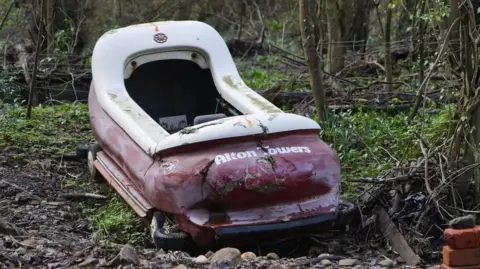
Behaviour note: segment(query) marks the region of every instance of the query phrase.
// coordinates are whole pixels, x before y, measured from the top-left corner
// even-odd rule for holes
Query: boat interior
[[[239,111],[222,99],[217,90],[210,70],[207,64],[206,68],[202,68],[197,62],[186,59],[163,59],[146,62],[132,69],[131,75],[124,80],[127,92],[130,96],[148,115],[162,126],[167,132],[172,133],[176,132],[186,127],[231,116],[242,115]]]

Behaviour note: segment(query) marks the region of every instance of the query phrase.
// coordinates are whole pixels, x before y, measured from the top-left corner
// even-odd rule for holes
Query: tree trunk
[[[479,103],[480,95],[476,89],[479,87],[478,82],[475,78],[475,74],[479,73],[478,56],[478,49],[475,40],[480,38],[480,34],[472,31],[471,27],[475,27],[475,11],[470,0],[450,0],[451,15],[458,14],[457,18],[452,18],[451,23],[459,22],[460,26],[456,25],[451,25],[449,30],[453,35],[458,28],[459,30],[459,46],[461,58],[460,59],[459,70],[463,75],[463,86],[459,93],[461,98],[458,103],[457,110],[455,115],[457,119],[468,116],[469,126],[462,128],[455,129],[455,133],[452,142],[451,149],[452,147],[451,157],[460,156],[462,145],[466,152],[461,160],[468,165],[475,165],[471,169],[467,169],[453,184],[455,190],[461,197],[466,195],[470,188],[470,182],[474,182],[478,200],[480,193],[480,169],[476,165],[480,160],[480,156],[478,152],[480,141],[480,108]],[[451,37],[446,37],[449,41]]]
[[[322,42],[321,29],[321,17],[320,17],[322,13],[321,10],[322,0],[316,0],[315,3],[314,8],[315,6],[315,16],[310,16],[312,20],[314,27],[314,34],[315,44],[318,46]],[[317,51],[320,51],[318,48]]]
[[[45,27],[44,34],[45,32],[46,39],[44,45],[47,50],[47,55],[49,56],[53,56],[53,53],[55,49],[55,34],[54,13],[54,1],[52,0],[45,0],[44,5],[45,5],[45,9],[44,22],[42,22],[43,27]]]
[[[328,37],[327,70],[332,73],[336,73],[340,71],[344,68],[344,58],[348,48],[356,51],[363,50],[368,31],[368,19],[370,11],[371,0],[358,0],[354,1],[348,0],[325,0],[326,6]],[[349,41],[356,41],[352,43]]]
[[[354,0],[356,1],[346,2],[346,6],[344,8],[343,17],[349,16],[345,12],[351,11],[353,15],[352,20],[344,19],[345,27],[349,27],[346,32],[347,36],[343,37],[343,41],[355,41],[352,45],[352,50],[364,52],[368,36],[370,11],[372,7],[371,0]]]
[[[321,68],[322,70],[322,65],[320,59],[317,55],[311,17],[309,11],[307,0],[299,0],[299,23],[302,40],[302,44],[306,61],[308,66],[310,78],[310,84],[314,97],[319,120],[319,121],[323,121],[325,116],[326,108],[325,92],[323,88]]]
[[[477,62],[478,56],[475,52],[477,51],[473,46],[476,36],[471,36],[471,25],[475,25],[475,22],[470,20],[474,15],[473,7],[471,4],[470,0],[467,0],[462,3],[457,0],[457,8],[461,23],[461,30],[460,34],[461,46],[463,50],[461,60],[462,60],[464,89],[467,94],[466,98],[472,100],[473,102],[480,97],[475,94],[477,86],[475,82],[474,75],[477,70]],[[471,115],[470,124],[473,129],[471,145],[467,145],[469,154],[470,163],[473,164],[480,162],[480,157],[478,152],[480,143],[480,106],[477,105],[473,110]],[[480,169],[476,166],[473,170],[473,182],[475,182],[477,196],[480,195]]]
[[[328,24],[328,41],[327,64],[327,70],[332,73],[336,73],[340,71],[344,68],[344,56],[346,52],[346,48],[344,44],[342,44],[342,31],[340,23],[340,14],[337,3],[337,0],[326,0],[327,26]]]
[[[450,37],[450,41],[451,53],[449,58],[450,62],[454,68],[458,65],[457,64],[461,63],[460,54],[460,47],[459,43],[460,39],[460,24],[459,22],[451,32]],[[449,0],[450,12],[448,23],[450,25],[460,16],[459,9],[459,1],[457,0]]]
[[[419,53],[418,51],[419,59],[419,82],[418,86],[422,84],[425,78],[425,72],[424,68],[425,60],[425,44],[424,39],[425,31],[428,23],[424,20],[420,20],[419,25],[418,35],[419,43]],[[418,111],[423,100],[422,89],[418,89],[416,95],[416,99],[413,107],[409,116],[409,120],[412,120],[416,115]],[[420,9],[420,14],[424,14],[426,7],[425,1],[422,1]],[[415,44],[416,40],[413,40],[414,44]]]
[[[45,19],[44,16],[47,12],[46,11],[46,6],[44,2],[40,0],[40,20],[39,18],[40,24],[39,31],[38,31],[36,43],[35,56],[33,69],[29,87],[29,95],[28,99],[27,108],[26,118],[29,119],[31,118],[32,107],[36,106],[37,104],[36,81],[37,71],[38,69],[39,57],[43,41],[43,36],[45,29],[42,25],[42,23]]]
[[[393,8],[389,4],[387,7],[387,11],[385,25],[384,34],[385,32],[385,56],[384,54],[385,60],[385,78],[386,80],[385,89],[388,93],[393,91],[393,86],[392,65],[391,42],[391,28]]]
[[[417,0],[404,0],[404,4],[405,8],[401,8],[399,18],[395,21],[397,21],[397,25],[395,33],[395,39],[398,40],[402,40],[409,37],[409,33],[407,32],[407,28],[411,25],[409,16],[413,13],[413,18],[415,18],[416,14],[415,15],[417,4]],[[421,2],[425,2],[427,0],[425,0]],[[413,28],[412,31],[413,33]]]

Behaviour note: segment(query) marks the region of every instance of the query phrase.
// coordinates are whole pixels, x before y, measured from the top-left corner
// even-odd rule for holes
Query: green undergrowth
[[[144,228],[139,217],[136,214],[120,196],[114,193],[112,200],[109,203],[94,210],[90,218],[93,224],[94,231],[92,237],[95,240],[101,241],[102,240],[107,240],[111,242],[122,244],[143,244],[145,235]]]
[[[38,106],[32,109],[31,118],[26,120],[27,110],[25,106],[4,104],[0,106],[2,112],[0,115],[0,131],[2,139],[0,141],[0,147],[3,148],[7,147],[17,149],[25,154],[46,158],[59,158],[65,153],[75,151],[76,145],[87,143],[93,139],[90,128],[87,105],[78,103],[76,104],[64,104],[58,105]]]
[[[408,122],[408,114],[400,113],[392,115],[386,112],[361,111],[354,113],[350,111],[332,114],[322,125],[321,137],[339,154],[342,170],[342,179],[368,177],[380,177],[395,167],[398,162],[414,159],[422,156],[420,145],[420,138],[427,147],[443,141],[447,134],[451,121],[453,110],[452,106],[443,105],[431,110],[423,116],[416,117],[412,122]],[[353,192],[353,184],[349,184],[351,188]],[[354,193],[347,193],[349,195]]]
[[[253,89],[260,91],[267,90],[277,85],[282,85],[287,77],[282,73],[277,72],[271,73],[267,73],[264,69],[253,67],[241,73],[242,77],[248,86],[249,86]]]
[[[292,81],[289,77],[289,74],[284,70],[277,68],[279,59],[274,56],[259,56],[255,59],[250,61],[239,61],[237,58],[236,64],[242,78],[247,85],[253,89],[259,91],[264,91],[270,89],[275,86],[279,86],[283,90],[292,88]]]

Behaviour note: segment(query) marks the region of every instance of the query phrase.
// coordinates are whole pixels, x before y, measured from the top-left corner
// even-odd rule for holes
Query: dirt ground
[[[123,268],[226,268],[310,268],[331,268],[342,267],[365,268],[399,268],[405,265],[396,255],[376,242],[380,238],[375,236],[366,241],[364,236],[356,236],[351,232],[321,235],[300,246],[292,247],[292,253],[301,247],[303,253],[287,256],[285,249],[278,249],[279,255],[272,253],[254,254],[232,248],[225,248],[218,251],[192,256],[183,252],[167,252],[142,246],[119,245],[95,242],[91,239],[92,225],[84,209],[85,202],[95,206],[96,200],[87,202],[88,198],[76,199],[65,199],[64,194],[82,193],[109,188],[107,184],[101,186],[97,183],[79,185],[69,184],[66,179],[71,177],[88,178],[85,160],[66,160],[54,161],[47,159],[15,158],[19,153],[4,149],[0,155],[0,219],[4,219],[0,224],[0,268],[85,268],[100,267]]]

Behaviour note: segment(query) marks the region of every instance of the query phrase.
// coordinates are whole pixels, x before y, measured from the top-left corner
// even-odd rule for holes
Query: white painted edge
[[[192,144],[206,141],[237,137],[258,135],[264,133],[271,134],[290,131],[301,130],[320,130],[319,126],[316,122],[309,118],[294,114],[288,113],[277,113],[273,114],[258,114],[235,116],[204,123],[186,128],[167,137],[158,143],[154,151],[155,154],[164,150],[187,144]]]
[[[132,63],[135,62],[137,67],[147,63],[155,61],[175,59],[184,60],[188,60],[196,63],[200,68],[205,69],[209,67],[207,62],[205,58],[201,55],[197,53],[195,59],[192,58],[192,51],[170,51],[156,54],[147,54],[138,56],[129,60],[126,65],[124,73],[124,79],[128,79],[130,77],[134,70],[132,67]]]

